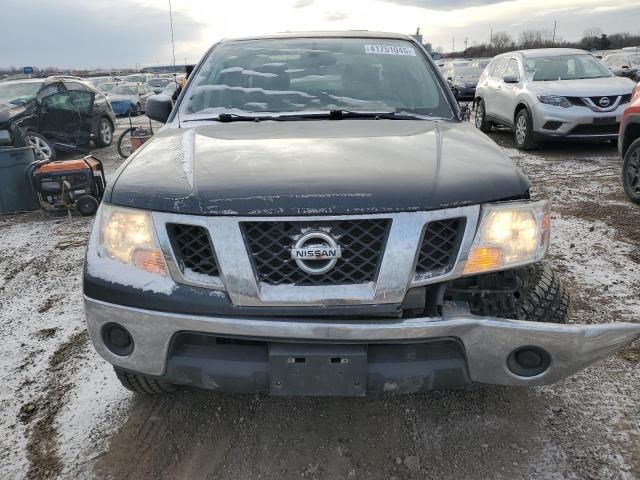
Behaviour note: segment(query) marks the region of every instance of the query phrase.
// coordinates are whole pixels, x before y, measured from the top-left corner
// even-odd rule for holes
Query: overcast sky
[[[364,29],[411,33],[419,26],[426,40],[449,51],[454,38],[456,50],[462,50],[466,36],[470,44],[488,41],[491,29],[509,31],[515,38],[525,29],[553,29],[554,19],[558,22],[557,35],[566,40],[578,40],[586,28],[599,27],[606,33],[627,32],[640,33],[640,0],[517,0],[505,2],[487,0],[173,0],[177,63],[196,62],[211,44],[220,38],[255,34],[297,30],[321,30]],[[150,0],[0,0],[2,19],[0,30],[0,66],[56,66],[64,68],[130,67],[172,62],[168,10],[168,1]]]

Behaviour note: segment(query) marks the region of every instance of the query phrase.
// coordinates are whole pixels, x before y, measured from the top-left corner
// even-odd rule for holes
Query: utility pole
[[[491,27],[490,34],[490,41],[489,45],[491,48],[493,41],[493,30]]]
[[[467,51],[468,45],[468,37],[465,37],[464,40],[465,52],[465,56]]]
[[[552,40],[552,46],[556,45],[555,44],[556,31],[557,25],[557,21],[554,21],[554,26]]]
[[[455,52],[455,37],[452,37],[452,52]]]

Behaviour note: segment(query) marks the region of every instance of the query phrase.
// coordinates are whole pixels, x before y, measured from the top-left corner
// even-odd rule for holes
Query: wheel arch
[[[517,105],[516,105],[513,117],[513,123],[515,126],[515,121],[520,111],[524,109],[531,111],[531,110],[528,104],[527,104],[523,101],[518,101]]]
[[[640,138],[640,114],[630,116],[624,124],[623,129],[620,133],[620,148],[621,156],[624,157],[628,149],[631,145],[636,139]]]
[[[110,117],[107,114],[103,113],[100,118],[100,119],[104,119],[103,118],[107,120],[111,126],[113,132],[115,132],[116,127],[114,123]]]

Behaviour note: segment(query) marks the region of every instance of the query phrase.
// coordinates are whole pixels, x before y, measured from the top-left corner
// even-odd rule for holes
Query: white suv
[[[621,116],[626,104],[630,102],[634,82],[627,78],[614,77],[591,53],[575,49],[552,48],[509,52],[495,57],[481,75],[477,86],[473,112],[475,126],[485,132],[489,132],[493,123],[513,127],[516,146],[520,149],[531,149],[539,140],[557,137],[568,138],[593,138],[607,140],[617,139]]]

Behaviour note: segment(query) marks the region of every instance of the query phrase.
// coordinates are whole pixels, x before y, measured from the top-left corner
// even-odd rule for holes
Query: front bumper
[[[567,108],[538,103],[532,108],[533,128],[537,136],[548,137],[598,139],[617,139],[619,126],[623,112],[628,103],[620,105],[612,111],[604,112],[596,112],[585,106],[574,106]],[[555,122],[561,124],[556,128],[545,128]],[[605,121],[606,118],[611,123],[596,123]]]
[[[92,299],[85,296],[85,310],[89,333],[96,350],[108,362],[127,370],[155,376],[165,376],[174,338],[180,333],[189,332],[263,341],[270,345],[295,344],[350,345],[401,344],[452,339],[460,343],[464,354],[465,374],[471,382],[488,384],[532,386],[553,383],[622,348],[640,337],[640,324],[620,323],[589,325],[563,325],[510,320],[466,314],[454,314],[440,318],[424,318],[383,320],[267,319],[252,317],[221,317],[167,313],[121,306]],[[516,375],[507,367],[507,361],[513,351],[523,347],[537,347],[547,352],[550,358],[550,366],[542,374],[528,377]],[[102,332],[105,324],[117,323],[129,331],[133,339],[135,349],[127,356],[120,356],[111,352],[104,343]],[[219,389],[225,383],[217,381],[207,368],[199,364],[201,379],[194,384]],[[236,364],[221,359],[220,369],[227,377],[234,374]],[[412,376],[416,377],[415,366],[410,366],[405,362],[401,368],[413,368]],[[268,368],[259,374],[268,378]],[[403,377],[403,371],[397,371],[396,376]]]

